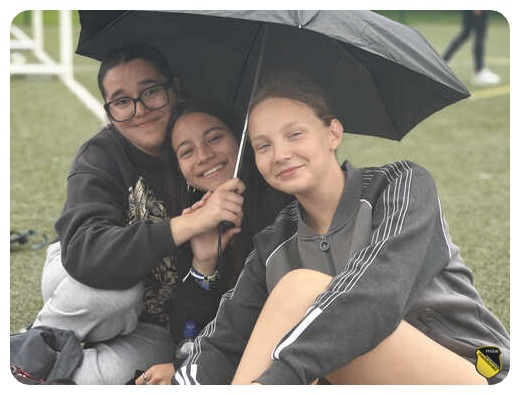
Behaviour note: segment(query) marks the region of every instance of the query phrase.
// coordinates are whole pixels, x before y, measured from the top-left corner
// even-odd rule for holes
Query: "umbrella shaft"
[[[234,172],[233,174],[233,178],[237,178],[240,169],[243,156],[245,149],[248,134],[247,129],[248,127],[249,109],[246,115],[243,128],[242,135],[238,152],[237,160],[235,166]]]
[[[260,53],[258,62],[256,67],[254,79],[253,84],[245,117],[243,129],[238,154],[233,176],[235,178],[237,178],[241,165],[245,148],[247,142],[247,138],[248,132],[247,133],[249,115],[253,99],[255,95],[257,88],[259,77],[264,55],[265,50],[265,46],[268,28],[268,25],[266,24],[263,29],[262,39],[260,47]]]

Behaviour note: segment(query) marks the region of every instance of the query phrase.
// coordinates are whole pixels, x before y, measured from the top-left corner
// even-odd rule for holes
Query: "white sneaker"
[[[472,84],[474,85],[481,86],[494,85],[499,84],[501,80],[500,76],[494,73],[487,68],[483,68],[483,69],[476,73],[474,75],[472,79]]]

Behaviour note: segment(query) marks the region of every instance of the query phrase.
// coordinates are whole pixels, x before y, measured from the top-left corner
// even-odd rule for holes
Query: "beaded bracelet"
[[[219,274],[217,269],[214,274],[210,276],[205,275],[199,272],[193,267],[190,270],[189,274],[194,278],[196,283],[204,289],[209,290],[214,287],[219,278]]]

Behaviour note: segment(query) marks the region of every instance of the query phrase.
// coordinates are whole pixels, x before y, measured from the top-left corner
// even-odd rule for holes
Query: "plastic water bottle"
[[[194,341],[199,331],[196,322],[192,320],[186,320],[183,331],[183,339],[180,341],[177,349],[175,366],[180,366],[189,355],[194,345]]]

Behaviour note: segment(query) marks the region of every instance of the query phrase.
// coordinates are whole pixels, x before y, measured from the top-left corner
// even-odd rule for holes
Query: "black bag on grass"
[[[28,329],[24,332],[10,336],[10,360],[11,372],[18,381],[27,384],[52,384],[56,382],[64,383],[70,380],[74,372],[81,363],[83,356],[83,351],[79,340],[72,331],[63,330],[44,326],[39,326]]]

